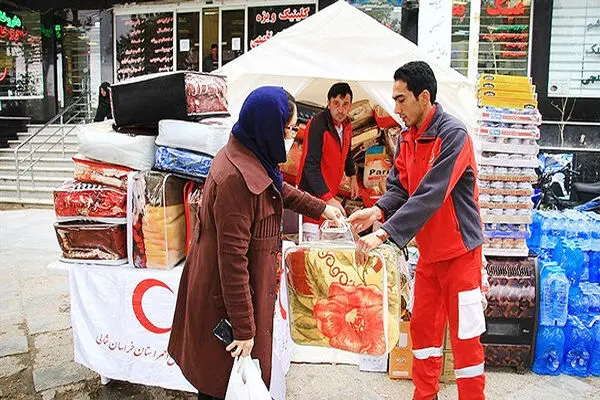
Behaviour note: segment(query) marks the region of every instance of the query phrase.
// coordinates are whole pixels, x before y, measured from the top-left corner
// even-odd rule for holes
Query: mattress
[[[58,221],[89,220],[107,222],[119,222],[124,223],[127,215],[127,192],[118,188],[101,185],[85,183],[72,180],[66,182],[58,188],[54,190],[54,208]]]
[[[168,147],[202,153],[213,156],[226,145],[229,139],[233,121],[228,118],[210,118],[197,122],[193,122],[174,120],[161,120],[159,123],[159,133],[155,143],[157,146]]]
[[[156,152],[155,169],[184,175],[197,178],[205,178],[208,174],[212,163],[213,157],[207,155],[184,150],[173,149],[173,148],[158,146]]]
[[[152,168],[154,164],[155,150],[155,136],[135,135],[129,135],[124,133],[116,132],[113,128],[113,120],[108,120],[101,122],[77,126],[79,145],[79,153],[86,158],[120,166],[128,167],[135,170],[144,170]]]

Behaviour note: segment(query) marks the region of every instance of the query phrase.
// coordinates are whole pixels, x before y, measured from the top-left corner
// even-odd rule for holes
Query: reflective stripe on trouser
[[[454,368],[458,377],[457,384],[460,400],[477,400],[484,399],[485,378],[483,371],[484,353],[479,339],[484,323],[482,306],[476,304],[478,291],[481,281],[481,247],[454,259],[430,264],[419,262],[416,270],[413,312],[411,322],[411,335],[414,349],[413,380],[415,387],[414,400],[432,400],[439,391],[439,379],[441,372],[443,359],[439,350],[443,349],[443,345],[446,322],[449,322],[451,344],[454,357]]]

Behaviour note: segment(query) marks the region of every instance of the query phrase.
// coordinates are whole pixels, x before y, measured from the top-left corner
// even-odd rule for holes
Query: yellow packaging
[[[495,82],[481,81],[478,88],[480,90],[497,90],[513,92],[526,93],[535,93],[536,87],[537,86],[529,84],[523,83],[515,83],[499,82]]]
[[[410,334],[410,322],[401,321],[399,325],[399,330],[400,332],[398,344],[390,351],[388,375],[390,379],[412,379],[413,354],[412,351],[412,342]]]
[[[532,81],[530,77],[521,76],[503,75],[482,73],[479,76],[479,82],[486,82],[507,83],[532,84]]]
[[[537,100],[525,100],[513,99],[490,97],[486,97],[478,99],[478,106],[485,106],[501,108],[529,109],[533,109],[537,108],[538,104]]]
[[[537,94],[530,92],[518,92],[504,91],[492,89],[481,89],[477,92],[477,96],[479,99],[489,97],[496,98],[521,100],[526,101],[537,101]]]

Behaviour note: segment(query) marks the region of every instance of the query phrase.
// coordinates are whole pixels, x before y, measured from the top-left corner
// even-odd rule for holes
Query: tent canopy
[[[379,105],[396,118],[393,112],[392,88],[394,71],[406,62],[419,60],[426,61],[433,68],[438,84],[438,100],[446,110],[470,126],[475,123],[476,104],[473,85],[460,73],[431,59],[414,44],[356,8],[341,0],[334,4],[281,32],[265,43],[230,62],[214,73],[227,76],[229,106],[232,116],[237,117],[242,104],[249,93],[256,88],[265,85],[282,86],[300,101],[304,100],[323,105],[327,102],[327,91],[332,84],[339,81],[348,82],[352,87],[355,101],[366,98]]]

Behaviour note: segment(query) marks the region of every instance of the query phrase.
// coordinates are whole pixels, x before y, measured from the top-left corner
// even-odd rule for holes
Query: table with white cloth
[[[75,361],[98,373],[105,380],[112,379],[175,390],[195,392],[195,388],[187,381],[167,350],[180,279],[183,269],[182,264],[170,270],[136,269],[128,265],[120,266],[105,266],[86,264],[69,264],[58,261],[48,267],[68,269],[71,300],[71,318],[73,333]],[[290,366],[292,355],[292,345],[287,318],[287,296],[280,295],[275,306],[271,393],[275,400],[285,399],[285,378]],[[280,294],[286,290],[285,279],[282,279]]]

